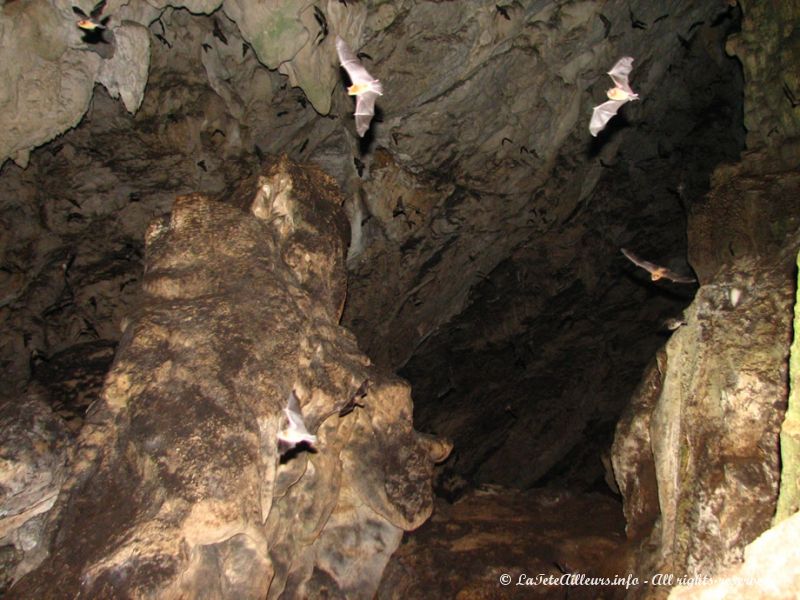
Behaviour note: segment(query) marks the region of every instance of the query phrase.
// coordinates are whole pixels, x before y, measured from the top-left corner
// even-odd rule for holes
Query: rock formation
[[[337,325],[345,296],[344,252],[347,228],[334,182],[317,169],[296,166],[285,160],[272,164],[264,175],[246,180],[225,202],[198,194],[178,197],[169,216],[156,220],[147,231],[144,281],[136,312],[131,315],[99,401],[89,411],[68,476],[48,521],[49,557],[12,588],[12,597],[228,597],[318,597],[324,593],[369,598],[389,557],[399,543],[403,530],[418,527],[432,511],[430,484],[433,464],[447,457],[448,446],[412,430],[409,385],[376,369],[358,349],[353,336]],[[278,455],[277,437],[286,400],[292,389],[301,400],[306,422],[319,438],[315,448]],[[368,395],[345,416],[343,411],[364,380],[369,379]]]
[[[758,8],[745,1],[742,33],[729,40],[728,51],[735,52],[745,66],[748,151],[741,163],[716,169],[710,193],[689,213],[689,258],[702,284],[684,317],[687,324],[672,336],[650,369],[617,429],[614,447],[614,468],[624,497],[629,537],[641,543],[634,568],[643,573],[670,572],[676,577],[710,578],[744,559],[745,547],[770,526],[776,510],[782,463],[793,466],[797,459],[791,454],[780,456],[778,440],[787,406],[789,348],[791,344],[796,255],[800,240],[795,198],[800,194],[800,155],[786,150],[797,147],[797,119],[784,102],[774,106],[762,96],[765,88],[777,86],[768,63],[800,58],[800,48],[794,40],[797,24],[796,8],[768,17]],[[669,589],[643,587],[630,597],[665,597]],[[707,597],[704,592],[687,587],[674,597]],[[750,597],[750,592],[734,587],[727,597]],[[783,592],[760,591],[755,597],[782,597]]]
[[[99,593],[104,585],[168,595],[205,586],[212,594],[369,595],[402,530],[418,525],[431,509],[427,480],[447,449],[412,431],[410,389],[393,372],[412,383],[414,428],[454,440],[452,456],[435,476],[437,491],[450,502],[482,485],[567,488],[573,494],[621,491],[635,571],[666,567],[684,573],[717,572],[742,559],[745,546],[770,525],[779,491],[780,467],[797,463],[777,450],[786,397],[794,259],[798,251],[799,61],[796,3],[501,0],[449,2],[430,0],[187,0],[181,3],[108,0],[109,44],[87,44],[65,0],[6,0],[0,9],[0,127],[0,371],[7,436],[3,452],[1,563],[6,583],[45,561],[18,584],[19,596],[54,582]],[[358,140],[332,40],[339,34],[386,87],[367,137]],[[321,448],[280,464],[261,441],[273,437],[292,387]],[[626,54],[635,58],[631,81],[641,100],[625,106],[596,140],[587,131],[591,108],[604,98],[610,66]],[[698,278],[698,286],[654,282],[620,255],[619,247]],[[367,378],[370,394],[341,419],[338,412]],[[348,570],[333,549],[344,539],[357,570]],[[242,477],[220,479],[220,464],[237,466]],[[106,502],[93,523],[82,507]],[[269,156],[288,155],[279,168]]]

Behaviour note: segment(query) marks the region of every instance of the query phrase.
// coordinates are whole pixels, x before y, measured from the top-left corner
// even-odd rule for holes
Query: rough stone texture
[[[354,245],[347,261],[354,275],[344,317],[369,355],[414,382],[416,417],[421,428],[454,438],[456,451],[446,469],[465,479],[526,487],[549,480],[586,488],[603,479],[599,454],[609,446],[615,422],[649,358],[664,341],[661,321],[679,314],[694,293],[692,287],[654,286],[630,269],[618,247],[638,247],[652,258],[688,271],[684,256],[686,208],[701,197],[714,162],[735,159],[738,153],[735,105],[737,74],[721,49],[728,18],[711,28],[718,6],[674,6],[665,20],[653,4],[629,7],[649,30],[631,28],[628,6],[614,3],[508,4],[509,21],[490,3],[453,15],[454,3],[425,3],[396,9],[388,33],[402,28],[404,35],[376,67],[392,73],[398,91],[381,99],[385,118],[375,129],[377,145],[350,211]],[[585,132],[592,102],[609,86],[603,74],[620,53],[636,56],[632,85],[646,97],[598,140],[591,143]],[[698,95],[688,92],[687,80],[705,91]],[[599,12],[612,23],[607,39]],[[684,49],[676,30],[692,39]],[[414,78],[426,74],[421,92]],[[687,33],[693,21],[709,21]],[[690,124],[687,115],[704,115]]]
[[[433,517],[418,530],[407,536],[388,566],[377,595],[380,600],[418,598],[456,598],[463,600],[494,598],[548,598],[603,599],[624,598],[624,586],[582,585],[519,585],[521,576],[559,578],[570,573],[609,578],[629,572],[627,552],[618,502],[601,494],[575,495],[563,491],[545,488],[523,492],[490,485],[471,491],[452,505],[438,500]],[[500,578],[504,573],[512,578],[506,585],[501,585]]]
[[[696,290],[651,282],[620,257],[619,246],[630,247],[649,259],[698,275],[708,303],[743,273],[774,286],[789,254],[782,254],[797,226],[797,112],[787,95],[798,97],[795,5],[741,2],[744,12],[726,2],[668,2],[424,1],[186,2],[187,10],[135,0],[107,5],[114,29],[148,26],[150,69],[140,108],[133,116],[139,74],[118,72],[104,59],[82,45],[69,4],[16,0],[2,5],[2,44],[26,69],[3,59],[11,85],[0,93],[7,153],[27,170],[7,162],[0,172],[2,377],[14,391],[58,373],[47,400],[78,429],[91,393],[75,392],[68,366],[97,355],[97,368],[118,341],[124,320],[141,302],[142,242],[147,222],[170,208],[173,196],[198,190],[215,195],[258,171],[259,154],[281,152],[315,162],[336,178],[345,193],[353,233],[348,263],[351,279],[344,319],[369,357],[413,381],[417,427],[455,437],[457,450],[440,480],[441,488],[489,480],[526,487],[547,482],[586,489],[603,481],[601,454],[609,446],[615,422],[667,333],[657,331],[663,318],[679,316]],[[659,509],[656,464],[643,442],[654,421],[628,416],[638,438],[629,451],[641,464],[612,460],[622,477],[631,536],[645,541]],[[338,86],[332,34],[345,36],[387,88],[368,139],[352,139],[352,102]],[[625,53],[636,57],[631,83],[643,100],[627,105],[598,140],[586,132],[590,111],[610,84],[604,72]],[[663,381],[680,379],[682,365],[673,361],[647,374],[645,407],[657,402]],[[738,162],[744,139],[741,97],[746,97],[749,152],[738,165],[721,170],[720,162]],[[727,45],[743,64],[749,85],[744,90],[739,61],[724,56],[725,39],[741,25],[741,34]],[[660,560],[659,548],[643,548],[639,565]],[[322,39],[314,6],[324,14],[330,33]],[[111,91],[94,85],[105,68]],[[715,196],[704,198],[714,169]],[[774,473],[760,482],[773,495]],[[696,329],[679,333],[706,344]],[[61,136],[27,155],[29,149],[62,132]]]
[[[779,43],[796,28],[796,20],[778,11],[768,15],[745,1],[742,33],[728,44],[745,65],[748,150],[741,163],[716,169],[708,196],[691,207],[688,226],[689,258],[702,284],[692,305],[684,312],[687,324],[671,336],[659,365],[655,387],[632,403],[633,414],[619,424],[614,449],[614,465],[625,501],[629,533],[646,531],[655,511],[659,518],[635,555],[635,567],[641,574],[667,571],[677,576],[709,577],[742,560],[745,546],[770,526],[775,511],[781,474],[778,437],[787,406],[789,350],[797,249],[800,245],[800,223],[796,200],[800,192],[794,123],[772,94],[768,101],[764,93],[776,85],[774,66],[798,61],[800,55],[796,42]],[[642,511],[642,497],[653,498],[653,480],[638,477],[637,471],[651,462],[656,470],[657,512],[650,499]],[[668,589],[639,590],[630,597],[665,597]]]
[[[45,515],[53,505],[66,476],[66,464],[70,438],[62,420],[55,415],[42,397],[42,391],[31,389],[25,397],[4,397],[0,403],[0,548],[4,556],[0,592],[4,592],[10,583],[35,567],[44,557],[41,541]]]
[[[737,267],[720,270],[713,282],[700,287],[692,305],[684,312],[687,325],[675,332],[665,346],[664,357],[648,376],[655,380],[651,386],[645,383],[629,408],[635,415],[620,422],[614,447],[614,466],[625,501],[629,535],[636,538],[653,526],[637,560],[638,574],[663,572],[691,576],[713,575],[719,568],[739,560],[744,546],[769,527],[775,507],[779,478],[778,434],[786,406],[786,354],[791,334],[791,278],[785,262],[776,266],[741,258]],[[658,502],[654,507],[650,464],[654,467]],[[667,589],[642,590],[643,597],[666,595]]]
[[[664,350],[660,349],[646,371],[639,386],[634,392],[616,427],[616,434],[611,454],[613,474],[619,490],[625,501],[623,507],[626,523],[626,534],[630,540],[638,542],[649,534],[659,515],[659,502],[655,463],[651,446],[651,423],[653,411],[663,390],[663,376],[666,368],[667,356]]]
[[[781,429],[781,478],[779,495],[775,518],[777,524],[800,510],[800,284],[798,284],[797,293],[795,299],[793,329],[794,336],[790,354],[789,369],[790,375],[788,407],[786,412],[786,416]],[[800,255],[798,255],[798,266],[800,269]]]
[[[771,154],[771,160],[788,163],[789,167],[797,163],[800,150],[800,113],[791,101],[800,98],[800,75],[797,68],[797,59],[800,54],[800,7],[795,2],[740,0],[744,15],[740,33],[731,37],[727,45],[728,52],[736,56],[741,61],[746,81],[744,123],[748,132],[747,146],[751,151],[765,150]]]
[[[789,518],[760,536],[745,548],[743,564],[719,573],[714,582],[705,585],[683,586],[675,588],[670,594],[670,600],[735,600],[744,598],[755,600],[793,600],[797,598],[800,587],[800,546],[796,543],[800,536],[800,514]]]
[[[351,334],[337,325],[345,295],[344,247],[347,228],[334,181],[315,169],[295,166],[284,160],[272,164],[264,175],[244,182],[226,203],[197,194],[177,198],[170,215],[152,222],[146,238],[146,269],[138,311],[130,319],[100,400],[89,412],[68,477],[49,520],[50,557],[13,587],[9,597],[215,597],[370,597],[404,529],[417,528],[432,512],[430,485],[433,463],[446,458],[449,446],[412,430],[409,385],[376,370],[359,350]],[[276,441],[287,396],[294,389],[301,401],[306,423],[319,439],[315,452],[299,452],[280,462]],[[371,381],[363,406],[340,418],[338,414],[365,378]]]

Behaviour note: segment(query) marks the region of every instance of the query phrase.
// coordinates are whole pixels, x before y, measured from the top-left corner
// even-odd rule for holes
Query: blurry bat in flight
[[[665,267],[660,266],[640,258],[628,250],[621,248],[623,255],[636,265],[648,271],[651,275],[651,280],[654,281],[664,278],[668,279],[676,283],[693,283],[697,281],[694,278],[683,276],[676,273]]]
[[[283,409],[287,419],[287,426],[277,434],[279,450],[282,454],[304,442],[311,446],[317,441],[316,436],[309,433],[304,423],[296,394],[293,389],[289,395],[287,407]]]
[[[103,32],[107,29],[107,24],[110,19],[110,15],[100,19],[100,17],[105,7],[107,0],[100,0],[93,8],[88,16],[80,7],[74,6],[71,8],[77,16],[82,17],[75,23],[84,33],[83,41],[87,43],[94,44],[100,42],[109,43],[103,36]]]
[[[380,81],[369,74],[360,61],[345,42],[337,35],[336,40],[336,48],[341,65],[346,71],[352,83],[347,89],[348,94],[356,96],[355,122],[358,135],[363,137],[369,127],[375,112],[375,101],[378,96],[383,94],[383,89]]]
[[[591,135],[595,136],[604,129],[609,120],[616,115],[621,106],[631,100],[638,100],[638,96],[630,87],[628,79],[634,59],[630,57],[622,57],[608,73],[614,82],[615,86],[607,91],[608,101],[594,107],[589,127]]]

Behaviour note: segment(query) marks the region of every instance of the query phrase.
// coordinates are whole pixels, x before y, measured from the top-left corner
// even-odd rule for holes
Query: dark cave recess
[[[687,44],[679,61],[666,67],[665,79],[658,95],[643,100],[659,106],[646,112],[662,116],[657,120],[619,119],[588,146],[590,161],[601,145],[623,138],[613,164],[603,164],[605,172],[591,197],[569,217],[542,234],[534,233],[474,287],[465,310],[425,340],[398,372],[413,384],[416,424],[421,430],[452,438],[455,450],[437,478],[439,494],[452,498],[472,486],[487,482],[525,489],[544,485],[581,490],[609,490],[604,464],[617,421],[649,361],[671,334],[667,320],[679,318],[698,286],[650,280],[647,273],[628,262],[618,249],[630,247],[649,259],[688,274],[686,228],[694,205],[702,202],[715,166],[736,161],[744,147],[743,106],[743,79],[740,62],[723,54],[726,37],[740,29],[739,8],[726,11]],[[566,169],[575,157],[561,157]]]

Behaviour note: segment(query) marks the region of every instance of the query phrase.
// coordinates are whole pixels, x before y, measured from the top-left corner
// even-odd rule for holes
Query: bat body
[[[101,19],[102,12],[105,7],[107,0],[99,0],[88,16],[80,7],[74,6],[72,8],[73,12],[81,18],[76,23],[77,27],[82,30],[83,34],[82,41],[89,44],[96,44],[101,43],[108,44],[112,43],[103,35],[107,33],[113,37],[107,27],[108,22],[111,17],[107,16]]]
[[[293,389],[289,396],[287,406],[283,411],[287,419],[287,426],[283,429],[277,435],[279,446],[286,448],[286,451],[304,442],[312,446],[317,440],[316,436],[309,433],[305,426],[295,392]]]
[[[616,86],[607,91],[608,101],[594,107],[590,123],[590,134],[595,137],[600,131],[604,129],[609,120],[616,115],[622,105],[631,100],[638,100],[638,96],[630,87],[628,78],[632,69],[633,57],[622,57],[608,73]]]
[[[684,276],[676,273],[665,267],[660,266],[648,261],[642,259],[622,247],[621,251],[623,255],[636,265],[646,270],[650,273],[652,282],[663,278],[668,279],[676,283],[693,283],[697,281],[693,278]]]
[[[383,87],[379,80],[371,76],[357,57],[343,40],[337,35],[336,42],[336,48],[341,65],[346,71],[351,80],[352,84],[347,90],[348,94],[356,96],[356,107],[354,115],[357,133],[361,138],[366,133],[374,116],[375,110],[375,101],[378,96],[383,94]]]
[[[110,17],[106,17],[100,20],[100,16],[105,7],[107,0],[100,0],[93,8],[88,16],[80,7],[73,6],[72,10],[74,13],[82,18],[77,21],[77,26],[83,30],[88,31],[93,31],[105,29]]]

